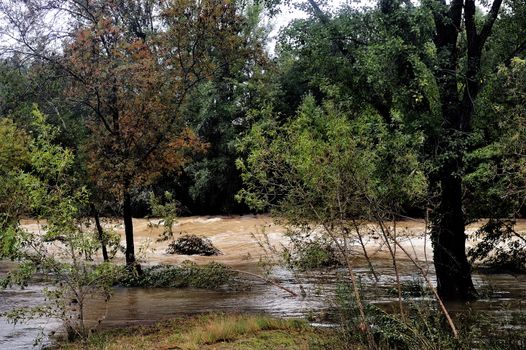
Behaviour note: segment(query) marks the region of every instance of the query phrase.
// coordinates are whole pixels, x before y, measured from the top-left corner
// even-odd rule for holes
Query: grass
[[[121,329],[101,332],[93,335],[84,348],[90,350],[100,349],[109,350],[137,350],[142,349],[155,350],[200,350],[300,350],[337,349],[336,337],[327,335],[333,331],[327,330],[320,330],[312,327],[302,320],[277,319],[259,315],[212,314],[181,318],[160,322],[152,326]],[[60,350],[82,349],[82,343],[65,343],[58,346]]]

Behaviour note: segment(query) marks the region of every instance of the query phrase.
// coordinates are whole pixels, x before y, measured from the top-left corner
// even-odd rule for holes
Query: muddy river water
[[[295,291],[302,296],[295,297],[280,289],[257,280],[250,283],[250,288],[239,290],[167,289],[116,288],[112,297],[107,304],[94,299],[88,306],[87,319],[96,320],[106,315],[100,327],[116,327],[130,325],[142,325],[184,314],[215,312],[263,313],[286,317],[300,317],[308,315],[322,323],[330,323],[325,315],[329,313],[341,271],[337,270],[316,271],[298,276],[283,268],[274,268],[272,274],[282,285]],[[188,233],[208,237],[223,254],[213,257],[169,255],[165,253],[168,242],[155,242],[162,228],[154,228],[144,219],[135,219],[136,244],[145,264],[176,264],[188,259],[200,264],[215,261],[225,264],[239,270],[256,273],[260,272],[259,260],[266,252],[260,245],[265,233],[269,243],[278,248],[287,242],[284,228],[276,224],[267,216],[237,216],[233,217],[193,217],[180,219],[175,227],[176,236],[180,233]],[[482,297],[468,306],[457,304],[447,305],[452,312],[480,312],[512,327],[526,328],[526,275],[496,274],[485,274],[475,273],[473,279]],[[372,281],[366,261],[358,259],[354,262],[358,276],[363,279],[366,300],[385,305],[396,302],[395,296],[387,292],[393,285],[394,275],[390,258],[372,236],[367,244],[380,280],[372,287]],[[59,326],[56,320],[37,319],[28,323],[13,325],[0,317],[0,349],[29,349],[41,331],[50,332]],[[399,228],[414,238],[406,238],[402,244],[423,263],[432,256],[429,238],[421,235],[426,226],[420,221],[405,221],[397,224]],[[0,292],[0,314],[16,306],[33,306],[42,302],[42,289],[47,286],[38,283],[25,289],[10,289]],[[409,259],[400,254],[399,267],[402,282],[415,283],[421,281],[418,271]],[[29,230],[38,230],[38,223],[29,220],[22,223]],[[107,222],[107,226],[122,234],[122,226],[117,222]],[[0,261],[0,274],[13,266],[11,262]],[[526,229],[526,222],[519,222],[519,229]],[[432,263],[428,262],[430,275],[433,279]],[[116,256],[117,261],[122,260],[122,256]],[[475,225],[468,230],[476,230]]]

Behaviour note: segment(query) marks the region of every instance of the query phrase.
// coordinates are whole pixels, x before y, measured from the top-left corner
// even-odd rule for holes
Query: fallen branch
[[[293,296],[298,297],[299,295],[295,292],[290,289],[285,287],[278,283],[270,279],[260,275],[253,273],[245,271],[239,270],[233,270],[231,271],[236,272],[241,274],[245,274],[250,276],[255,277],[264,281],[287,292]]]

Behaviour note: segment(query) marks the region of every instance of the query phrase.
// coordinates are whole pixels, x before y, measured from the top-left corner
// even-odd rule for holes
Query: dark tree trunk
[[[126,244],[125,257],[126,255],[126,263],[128,267],[132,267],[136,265],[135,251],[134,246],[134,242],[133,225],[132,218],[131,197],[127,188],[124,192],[123,201],[123,214]]]
[[[435,73],[440,92],[443,130],[437,145],[437,152],[439,163],[437,182],[440,187],[440,200],[433,214],[433,231],[434,259],[439,295],[445,299],[468,300],[477,296],[471,277],[471,268],[466,256],[465,216],[463,211],[462,176],[465,147],[471,128],[475,102],[480,89],[480,71],[483,48],[489,36],[502,4],[502,0],[494,0],[480,32],[477,28],[475,17],[476,11],[475,0],[451,0],[448,6],[444,0],[436,0],[434,14],[436,28],[435,43],[439,60],[439,66]],[[457,43],[462,27],[463,19],[467,42],[467,65],[465,75],[460,74],[459,51]],[[460,85],[463,91],[459,92]]]
[[[477,295],[471,279],[471,268],[466,255],[465,215],[463,210],[462,177],[465,150],[464,145],[470,131],[473,108],[465,108],[462,101],[458,96],[456,75],[449,73],[439,76],[438,80],[441,90],[443,128],[438,145],[437,151],[439,166],[436,182],[439,186],[439,201],[432,215],[433,232],[432,237],[434,252],[434,263],[436,271],[438,293],[444,300],[471,300]],[[445,65],[443,69],[450,72],[456,70],[457,60],[455,50],[447,51],[451,55],[449,65]]]
[[[465,115],[458,92],[458,52],[457,43],[460,25],[462,20],[463,0],[453,0],[447,8],[443,2],[437,9],[435,15],[436,32],[435,41],[438,55],[441,59],[439,68],[435,73],[440,92],[442,111],[442,123],[443,129],[437,144],[437,156],[439,169],[435,181],[440,187],[439,203],[434,209],[432,219],[433,228],[432,237],[434,252],[434,263],[436,271],[438,293],[444,299],[468,299],[473,297],[475,292],[471,278],[471,269],[466,257],[465,246],[465,220],[462,205],[462,178],[461,174],[464,150],[459,146],[466,137],[466,117],[469,121],[472,115]]]
[[[444,121],[444,129],[439,142],[439,156],[440,168],[436,182],[440,186],[439,201],[432,214],[432,237],[438,294],[445,300],[470,300],[477,296],[471,277],[471,267],[467,259],[466,250],[465,217],[463,209],[462,178],[464,148],[462,146],[469,132],[469,122],[471,118],[471,112],[466,114],[455,94],[444,92],[442,96],[442,106]],[[451,91],[455,91],[451,85]]]
[[[472,299],[477,295],[471,277],[471,267],[467,259],[465,250],[466,242],[464,214],[462,207],[462,180],[460,176],[454,175],[453,169],[452,170],[449,174],[444,174],[440,180],[441,190],[440,196],[441,202],[435,210],[433,221],[433,235],[434,263],[436,271],[437,281],[437,289],[440,296],[446,300],[468,300]],[[456,166],[451,164],[452,168]]]
[[[109,261],[109,258],[106,245],[106,241],[105,236],[102,225],[101,226],[100,220],[99,213],[98,211],[93,204],[91,204],[92,216],[93,214],[98,235],[99,243],[100,241],[102,251],[103,259],[105,262]]]

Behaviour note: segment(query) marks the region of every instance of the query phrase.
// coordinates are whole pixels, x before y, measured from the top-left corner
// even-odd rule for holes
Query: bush
[[[526,272],[526,238],[514,230],[514,221],[506,220],[490,219],[487,223],[478,230],[475,234],[475,239],[481,239],[477,245],[469,250],[468,255],[473,263],[476,261],[496,271]]]
[[[86,302],[95,297],[101,297],[106,301],[110,298],[113,282],[121,272],[120,267],[109,263],[97,264],[89,260],[100,247],[100,242],[94,234],[85,230],[82,214],[89,205],[89,193],[85,187],[80,186],[74,172],[76,163],[73,151],[56,143],[58,129],[47,122],[45,117],[36,107],[33,111],[33,137],[22,136],[27,144],[11,144],[10,137],[3,138],[0,130],[0,158],[13,159],[7,164],[0,165],[0,258],[10,259],[16,262],[15,266],[0,278],[0,288],[19,286],[24,289],[36,274],[44,275],[51,286],[43,291],[45,299],[42,304],[10,309],[1,315],[14,324],[36,318],[60,319],[69,339],[78,338],[85,342],[94,328],[86,320]],[[46,224],[41,226],[37,232],[25,229],[19,224],[22,216],[34,216]],[[22,155],[24,159],[15,160]],[[2,121],[0,128],[6,125]]]
[[[509,350],[517,350],[524,349],[525,332],[521,329],[513,329],[511,333],[506,320],[496,320],[481,312],[476,311],[471,314],[467,312],[455,316],[456,323],[459,327],[459,337],[455,338],[436,302],[422,298],[418,300],[404,298],[404,315],[371,303],[366,304],[366,318],[371,330],[375,346],[368,346],[367,334],[363,330],[358,312],[358,308],[351,285],[347,283],[339,283],[336,293],[336,315],[339,319],[341,338],[350,344],[363,344],[366,349],[373,348],[377,350],[390,349],[425,350],[469,350],[473,349],[488,350],[504,349]],[[411,283],[415,286],[420,286],[420,282],[417,280]],[[431,291],[419,288],[424,295]]]
[[[212,242],[208,239],[199,237],[194,235],[184,235],[168,245],[167,254],[195,255],[209,256],[213,256],[221,254],[219,250],[213,246]]]
[[[285,249],[283,253],[285,261],[289,267],[294,269],[305,270],[321,268],[334,267],[343,265],[337,254],[335,249],[327,240],[304,240],[294,236],[293,241],[293,245],[291,249]]]
[[[224,265],[219,263],[214,262],[201,266],[187,260],[178,266],[168,265],[158,265],[145,268],[142,274],[139,275],[131,271],[117,283],[126,287],[174,288],[183,288],[187,287],[209,289],[216,289],[225,286],[233,285],[236,273]]]

